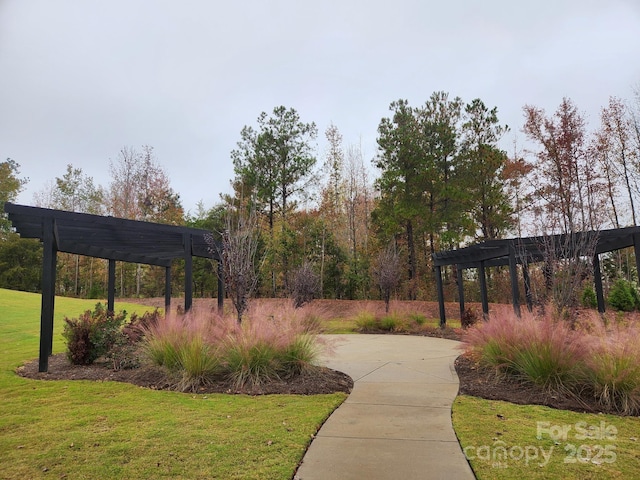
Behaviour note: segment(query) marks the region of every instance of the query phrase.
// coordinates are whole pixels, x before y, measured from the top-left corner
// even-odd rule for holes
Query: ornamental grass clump
[[[285,346],[279,354],[281,369],[285,378],[301,374],[310,369],[316,360],[320,352],[320,347],[315,336],[308,333],[304,333],[297,336]]]
[[[401,332],[405,330],[405,325],[401,318],[392,314],[388,314],[380,319],[379,326],[380,329],[387,332]]]
[[[144,335],[145,350],[149,359],[155,364],[164,367],[176,378],[176,388],[182,391],[196,391],[199,387],[207,384],[216,375],[220,373],[220,365],[219,346],[222,337],[226,331],[223,318],[209,319],[203,315],[195,313],[190,313],[186,315],[170,315],[148,326]]]
[[[565,390],[572,387],[577,382],[578,372],[577,366],[581,360],[583,350],[580,338],[566,323],[554,320],[548,316],[540,317],[527,313],[520,318],[509,315],[493,315],[488,322],[484,322],[469,330],[465,338],[466,347],[477,356],[481,362],[496,369],[500,372],[535,384],[547,390]]]
[[[144,335],[145,349],[150,360],[157,365],[165,367],[170,373],[177,377],[176,388],[183,391],[194,391],[210,382],[217,377],[227,378],[235,388],[252,387],[274,379],[286,378],[303,373],[312,366],[320,352],[320,345],[317,337],[304,319],[306,314],[303,309],[281,308],[276,314],[262,309],[249,309],[240,325],[233,317],[197,312],[181,316],[171,316],[149,327]]]
[[[359,331],[362,332],[374,331],[379,329],[379,323],[374,314],[366,311],[363,311],[357,314],[356,321],[356,325]]]
[[[640,411],[640,341],[640,329],[637,324],[633,323],[629,325],[613,325],[606,332],[591,336],[589,344],[589,354],[585,359],[583,367],[583,378],[584,388],[583,395],[589,395],[596,399],[602,406],[626,415],[637,415]]]
[[[163,319],[154,324],[147,327],[144,334],[144,342],[146,354],[154,364],[165,367],[172,372],[177,371],[180,367],[180,353],[186,343],[188,343],[188,335],[189,329],[184,325],[190,323],[181,316],[177,315],[168,315]]]
[[[593,398],[606,410],[631,415],[640,414],[640,327],[637,322],[608,322],[596,315],[583,314],[572,324],[546,316],[537,317],[526,313],[521,320],[514,315],[496,315],[467,331],[464,338],[465,350],[481,364],[496,369],[499,373],[535,384],[544,389],[585,398]]]
[[[224,348],[224,364],[227,377],[231,380],[236,388],[241,388],[245,386],[258,386],[267,381],[278,378],[277,350],[271,344],[242,335],[230,337]]]
[[[182,346],[178,353],[178,361],[180,377],[178,381],[177,388],[182,391],[195,391],[200,387],[208,384],[215,375],[219,372],[220,366],[220,359],[215,347],[205,342],[204,338],[198,337],[190,337]]]
[[[475,327],[466,331],[463,341],[465,350],[481,363],[486,366],[492,367],[499,371],[508,371],[511,366],[515,354],[514,350],[520,342],[520,336],[518,326],[514,317],[507,315],[497,316],[493,315],[488,322],[482,322]]]
[[[320,354],[320,346],[317,336],[309,330],[310,326],[304,319],[306,315],[302,308],[296,309],[291,306],[287,306],[274,313],[260,307],[251,308],[248,313],[249,319],[228,336],[224,348],[224,363],[227,374],[236,387],[259,385],[265,381],[277,378],[288,378],[302,373],[310,368]]]

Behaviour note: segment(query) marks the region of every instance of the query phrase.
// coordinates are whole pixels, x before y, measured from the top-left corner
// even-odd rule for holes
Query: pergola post
[[[488,320],[489,307],[488,306],[488,299],[486,279],[485,262],[481,260],[478,271],[480,283],[480,289],[483,317],[484,320]]]
[[[599,255],[596,253],[593,258],[594,276],[594,283],[596,294],[597,301],[597,305],[599,313],[605,313],[605,304],[603,290],[602,277],[599,259]]]
[[[184,249],[185,271],[185,312],[189,311],[192,307],[192,291],[193,287],[192,282],[192,238],[190,234],[186,233],[183,236]]]
[[[517,316],[517,317],[521,317],[521,313],[519,301],[519,290],[518,286],[517,265],[515,247],[512,242],[509,246],[509,266],[511,285],[512,301],[514,312]]]
[[[43,264],[41,306],[40,351],[39,349],[39,372],[48,372],[48,357],[52,354],[53,340],[53,333],[55,294],[57,248],[54,231],[55,225],[54,219],[48,218],[43,219]]]
[[[439,305],[440,327],[444,327],[446,324],[446,318],[444,300],[444,295],[443,288],[441,266],[435,266],[435,272],[437,292],[438,301]]]
[[[459,301],[460,319],[463,320],[465,313],[465,306],[464,289],[462,269],[461,265],[456,265],[458,287]]]
[[[225,293],[224,284],[224,274],[223,261],[221,257],[218,262],[217,275],[218,279],[217,286],[218,284],[217,293],[217,305],[218,311],[221,315],[224,310],[224,297]]]
[[[171,297],[171,266],[167,266],[165,269],[165,315],[168,315],[170,313]]]
[[[113,259],[108,259],[108,281],[107,304],[107,311],[111,312],[115,312],[115,293],[116,271],[116,261]]]
[[[637,233],[633,235],[634,250],[638,277],[639,279],[640,277],[640,234]]]
[[[523,274],[525,293],[528,312],[532,312],[533,308],[533,297],[531,289],[531,281],[529,273],[528,264],[526,261],[523,261],[522,266],[523,270]]]

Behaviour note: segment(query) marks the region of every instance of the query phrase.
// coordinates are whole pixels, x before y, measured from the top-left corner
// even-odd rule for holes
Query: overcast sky
[[[69,162],[106,188],[109,182],[109,160],[115,160],[121,148],[151,145],[188,211],[201,199],[208,208],[219,201],[219,193],[229,193],[233,170],[229,154],[239,140],[243,125],[254,125],[259,114],[280,105],[297,109],[303,121],[316,123],[319,129],[318,156],[322,162],[325,148],[324,131],[333,122],[342,132],[345,145],[361,144],[367,163],[375,155],[377,127],[392,101],[404,97],[415,107],[425,102],[433,91],[443,90],[468,102],[479,97],[488,107],[498,106],[500,120],[513,128],[503,147],[508,149],[515,135],[522,142],[523,105],[533,104],[553,113],[565,95],[575,102],[593,127],[597,126],[599,111],[611,95],[630,100],[640,83],[640,0],[544,0],[525,2],[510,0],[342,0],[184,1],[118,0],[0,0],[0,159],[13,158],[30,181],[17,201],[33,205],[33,193],[64,173]]]

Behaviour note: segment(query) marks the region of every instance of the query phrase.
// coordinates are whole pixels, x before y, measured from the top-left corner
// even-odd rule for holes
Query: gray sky
[[[123,146],[153,145],[158,162],[164,167],[188,211],[201,199],[208,208],[219,200],[219,193],[229,192],[233,169],[229,154],[234,149],[243,125],[253,125],[261,111],[271,112],[278,104],[297,109],[303,121],[318,124],[318,161],[324,160],[324,130],[333,122],[342,132],[345,146],[361,143],[367,162],[375,155],[377,127],[392,101],[403,97],[417,107],[435,91],[444,90],[467,101],[480,97],[488,107],[498,106],[500,120],[513,128],[502,148],[509,149],[515,135],[522,144],[522,107],[529,103],[554,112],[564,95],[574,100],[593,128],[610,95],[631,99],[634,87],[640,86],[640,0],[540,0],[532,3],[513,0],[362,0],[309,2],[302,0],[216,2],[200,0],[167,1],[135,0],[0,0],[0,159],[11,158],[21,164],[21,174],[31,180],[17,201],[32,205],[34,193],[64,173],[69,162],[106,187],[109,181],[109,164]]]

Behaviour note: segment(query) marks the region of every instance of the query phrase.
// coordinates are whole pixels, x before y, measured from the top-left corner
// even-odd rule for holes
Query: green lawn
[[[345,334],[358,333],[359,329],[358,318],[354,317],[346,317],[344,318],[338,318],[324,319],[322,322],[323,332],[329,334]],[[439,319],[431,318],[425,318],[424,322],[421,327],[424,329],[434,329],[439,328]],[[447,321],[447,327],[454,328],[461,328],[460,320],[453,319]],[[412,325],[416,330],[420,330],[420,326]],[[407,320],[408,325],[412,323]]]
[[[113,382],[61,381],[39,381],[22,379],[13,370],[24,362],[37,357],[39,340],[40,295],[0,289],[0,479],[65,478],[81,479],[124,478],[129,479],[144,478],[290,479],[312,436],[326,418],[345,398],[344,394],[305,396],[280,395],[256,397],[224,395],[200,396],[173,392],[155,391]],[[63,315],[74,316],[95,305],[95,301],[57,297],[56,302],[54,353],[65,351],[61,335]],[[145,307],[116,303],[116,309],[141,312]]]
[[[529,405],[517,405],[506,402],[487,400],[469,396],[460,396],[454,401],[452,418],[455,431],[478,479],[483,480],[518,480],[541,479],[575,480],[596,479],[625,479],[640,478],[640,418],[610,415],[588,414]]]
[[[40,295],[0,289],[0,479],[64,478],[82,479],[113,478],[146,478],[290,479],[312,436],[324,420],[345,398],[344,394],[309,396],[266,396],[196,395],[148,390],[126,384],[77,381],[37,381],[24,379],[13,373],[16,367],[38,355]],[[459,396],[452,407],[454,428],[477,476],[480,480],[509,479],[615,479],[640,478],[640,418],[594,415]],[[94,300],[56,298],[54,353],[65,350],[61,332],[63,315],[74,316],[96,305]],[[329,323],[330,331],[354,331],[355,322],[337,318]],[[117,303],[115,309],[141,312],[144,307]]]

